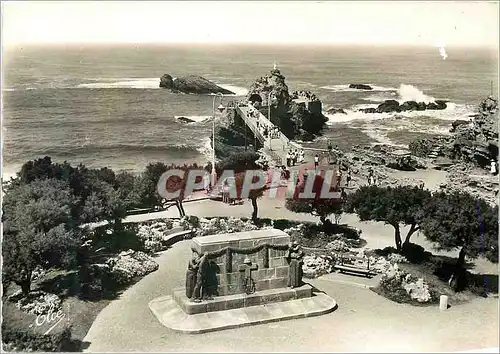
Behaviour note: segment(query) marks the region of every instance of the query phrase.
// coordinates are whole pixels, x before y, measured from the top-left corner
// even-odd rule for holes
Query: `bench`
[[[334,268],[338,270],[342,273],[355,273],[364,275],[368,277],[377,275],[377,273],[370,269],[370,263],[367,257],[364,258],[352,256],[341,255],[335,257],[341,262],[334,264]],[[351,264],[346,261],[351,260],[366,260],[367,262],[366,267],[362,267]]]

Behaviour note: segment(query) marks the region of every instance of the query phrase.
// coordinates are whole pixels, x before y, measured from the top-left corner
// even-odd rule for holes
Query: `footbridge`
[[[282,165],[286,163],[286,155],[291,143],[289,139],[281,132],[275,136],[271,138],[271,132],[275,126],[271,121],[249,103],[240,103],[236,105],[236,112],[242,119],[244,123],[252,132],[256,138],[260,141],[263,146],[263,153],[267,159],[276,165]],[[268,132],[268,137],[264,136],[263,131],[264,127],[266,127]],[[294,149],[300,145],[294,143]]]

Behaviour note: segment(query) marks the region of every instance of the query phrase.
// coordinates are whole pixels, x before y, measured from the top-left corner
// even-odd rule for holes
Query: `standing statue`
[[[192,258],[188,264],[188,269],[186,275],[186,296],[194,301],[200,298],[200,293],[202,281],[202,266],[205,262],[208,253],[206,253],[201,257],[196,253],[194,253]]]
[[[289,265],[289,271],[288,286],[292,288],[298,287],[302,285],[302,277],[303,273],[302,268],[304,253],[300,248],[300,247],[296,241],[289,244],[289,248],[286,255],[286,259]]]

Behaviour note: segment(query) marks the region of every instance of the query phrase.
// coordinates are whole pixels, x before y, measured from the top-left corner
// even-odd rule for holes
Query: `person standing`
[[[208,171],[205,171],[203,179],[204,183],[204,188],[207,194],[209,193],[210,189],[210,173],[209,175]]]
[[[315,170],[317,170],[319,165],[319,157],[317,153],[314,157],[314,162]]]
[[[498,174],[498,170],[496,161],[492,159],[491,162],[490,167],[490,171],[492,175],[496,176]]]
[[[290,167],[291,165],[291,157],[290,152],[287,152],[286,155],[286,163],[287,167]]]
[[[369,168],[368,175],[368,185],[372,185],[372,184],[374,181],[373,173],[373,169],[371,168]]]
[[[302,268],[304,253],[300,248],[300,247],[296,241],[289,244],[289,248],[285,257],[289,265],[289,269],[288,286],[292,288],[300,287],[302,284]]]
[[[351,180],[351,171],[352,170],[348,169],[346,179],[346,186],[349,187],[349,184]]]
[[[341,183],[342,175],[342,173],[340,169],[340,166],[337,167],[336,177],[337,181],[336,180],[337,184],[337,187],[340,187]]]

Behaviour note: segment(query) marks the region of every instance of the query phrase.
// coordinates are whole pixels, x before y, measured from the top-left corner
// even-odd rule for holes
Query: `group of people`
[[[295,166],[298,162],[299,164],[304,162],[304,150],[293,149],[293,150],[287,152],[286,157],[286,162],[288,167]]]

